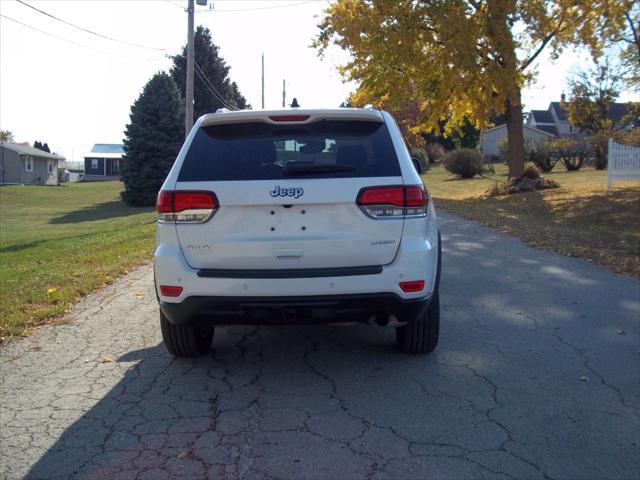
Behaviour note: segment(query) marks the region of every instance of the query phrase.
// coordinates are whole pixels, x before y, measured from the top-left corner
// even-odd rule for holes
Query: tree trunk
[[[516,178],[520,176],[524,173],[524,157],[525,153],[524,148],[523,125],[522,107],[521,102],[520,89],[518,88],[514,99],[508,99],[505,103],[505,109],[508,145],[508,160],[509,178]]]

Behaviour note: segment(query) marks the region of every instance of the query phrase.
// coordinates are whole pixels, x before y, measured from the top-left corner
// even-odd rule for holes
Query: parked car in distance
[[[416,170],[397,125],[389,113],[373,109],[346,108],[314,110],[294,109],[271,111],[223,111],[202,116],[193,127],[159,193],[157,202],[158,218],[154,271],[163,340],[170,353],[180,358],[205,354],[211,347],[215,326],[248,324],[361,323],[395,327],[398,348],[407,353],[428,353],[436,349],[439,333],[440,236],[433,203]]]

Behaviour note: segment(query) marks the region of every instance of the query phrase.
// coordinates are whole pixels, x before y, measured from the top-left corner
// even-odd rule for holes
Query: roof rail
[[[218,113],[229,113],[230,111],[229,109],[225,108],[220,108],[218,109],[217,109],[215,113],[217,114]]]

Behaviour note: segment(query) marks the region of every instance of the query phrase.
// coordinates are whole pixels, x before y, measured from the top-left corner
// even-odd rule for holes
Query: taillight
[[[201,223],[207,221],[217,211],[218,205],[217,199],[212,192],[192,191],[160,191],[158,195],[156,207],[158,212],[158,221],[162,223]]]
[[[390,218],[407,216],[412,217],[422,217],[426,215],[428,203],[428,198],[422,186],[381,186],[377,187],[367,187],[362,189],[359,193],[357,199],[357,204],[365,214],[373,218]]]
[[[410,281],[400,282],[399,285],[403,292],[409,293],[413,293],[418,292],[423,290],[425,286],[425,280],[418,280],[416,281]]]

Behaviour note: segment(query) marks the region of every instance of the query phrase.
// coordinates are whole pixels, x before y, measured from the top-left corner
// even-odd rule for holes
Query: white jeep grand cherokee
[[[210,350],[215,326],[245,324],[362,323],[395,326],[398,348],[407,353],[429,353],[437,346],[439,331],[439,305],[440,239],[434,208],[417,172],[394,119],[386,112],[373,109],[341,109],[219,112],[202,116],[192,129],[158,195],[157,208],[159,214],[154,269],[163,341],[172,356],[194,357]]]

